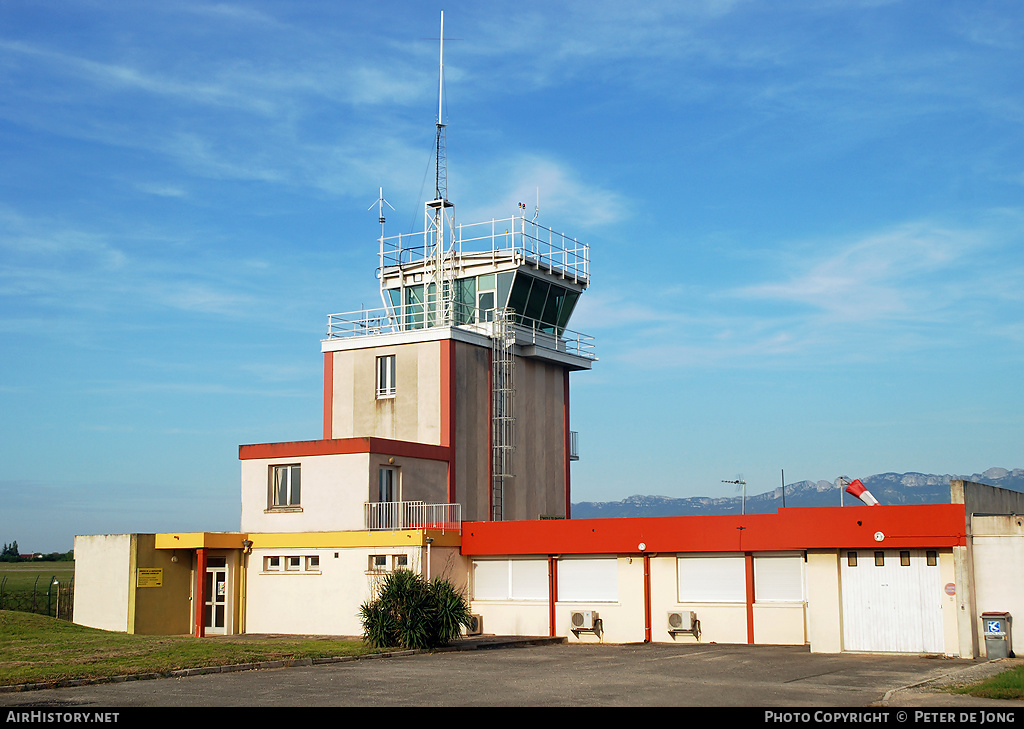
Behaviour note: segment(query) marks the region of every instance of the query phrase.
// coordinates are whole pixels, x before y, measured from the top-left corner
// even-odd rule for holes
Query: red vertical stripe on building
[[[333,438],[333,362],[334,357],[333,352],[324,352],[324,378],[323,395],[324,399],[323,416],[323,440],[329,440]]]
[[[746,600],[747,636],[747,644],[754,644],[754,614],[753,609],[755,597],[753,558],[752,553],[746,551],[745,556]]]
[[[440,372],[441,418],[440,426],[441,445],[449,447],[450,451],[448,466],[448,503],[456,503],[456,474],[455,443],[456,437],[455,430],[456,422],[455,409],[456,391],[455,368],[455,341],[450,339],[440,341],[440,359],[441,363]]]
[[[197,577],[195,613],[195,637],[204,637],[205,633],[205,606],[207,598],[206,593],[206,580],[207,558],[205,547],[196,549],[197,561]]]
[[[557,557],[553,555],[549,555],[548,559],[549,567],[549,637],[556,637],[555,614],[555,605],[557,601],[557,566],[558,562]]]
[[[643,556],[644,578],[645,636],[645,642],[648,643],[652,642],[651,594],[650,555],[645,553]]]

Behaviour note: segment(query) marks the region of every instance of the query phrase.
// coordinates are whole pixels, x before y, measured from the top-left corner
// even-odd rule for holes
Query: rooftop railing
[[[523,217],[513,217],[479,223],[456,225],[453,230],[455,252],[460,255],[475,253],[490,253],[495,256],[506,253],[519,253],[526,260],[572,279],[577,283],[589,281],[589,246]],[[427,258],[435,249],[435,230],[387,237],[381,239],[380,260],[381,269],[420,262]]]
[[[461,326],[491,337],[493,324],[493,309],[484,310],[455,305],[453,321],[443,322],[436,314],[436,306],[431,302],[392,307],[383,307],[328,315],[326,339],[343,339],[381,335],[446,326]],[[562,352],[589,359],[596,359],[594,337],[567,329],[561,329],[544,322],[517,314],[512,314],[517,344],[538,346],[553,351]]]

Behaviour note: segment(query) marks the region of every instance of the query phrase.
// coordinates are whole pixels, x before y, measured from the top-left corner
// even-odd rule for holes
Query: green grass
[[[259,638],[239,637],[196,638],[188,636],[143,636],[104,631],[29,613],[0,611],[0,685],[7,685],[149,673],[161,673],[184,668],[194,668],[275,660],[352,656],[375,652],[360,641],[293,637],[288,636]]]
[[[1024,700],[1024,666],[1019,666],[1015,668],[1005,671],[978,683],[949,689],[952,693],[965,694],[978,697],[997,699]]]
[[[31,592],[35,584],[40,592],[45,593],[51,578],[55,577],[63,584],[67,584],[74,577],[75,567],[75,562],[16,562],[12,563],[0,563],[0,579],[3,583],[4,592]]]

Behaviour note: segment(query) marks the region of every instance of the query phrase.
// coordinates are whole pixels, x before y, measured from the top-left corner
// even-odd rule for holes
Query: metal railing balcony
[[[341,339],[374,336],[446,326],[462,326],[488,336],[492,336],[494,309],[482,310],[455,304],[453,308],[453,321],[443,323],[436,314],[434,302],[429,302],[362,310],[328,315],[326,339]],[[516,333],[516,344],[532,345],[589,359],[596,360],[594,337],[513,313],[512,318]]]
[[[428,504],[421,501],[401,501],[397,502],[364,502],[364,528],[369,531],[392,531],[408,529],[435,529],[443,531],[461,531],[461,504]]]
[[[515,216],[478,223],[456,225],[452,231],[455,252],[459,255],[474,253],[492,253],[497,254],[518,253],[527,261],[584,284],[589,281],[589,246],[521,216]],[[380,265],[381,270],[424,261],[435,249],[436,230],[429,230],[381,238]]]
[[[568,456],[570,461],[579,461],[578,438],[578,431],[570,431],[569,452]]]

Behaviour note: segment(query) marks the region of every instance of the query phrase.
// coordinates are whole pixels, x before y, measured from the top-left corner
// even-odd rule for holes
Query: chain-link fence
[[[65,583],[59,581],[54,575],[48,580],[42,576],[36,579],[32,588],[14,588],[8,585],[8,576],[4,575],[0,580],[0,610],[7,610],[36,613],[70,621],[73,613],[74,587],[74,579]]]

